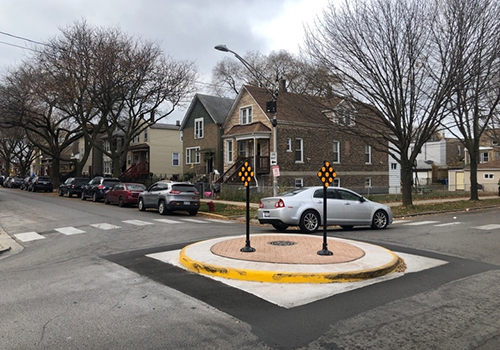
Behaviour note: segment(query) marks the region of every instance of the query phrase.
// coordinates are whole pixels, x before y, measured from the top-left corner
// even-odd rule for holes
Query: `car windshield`
[[[198,190],[192,185],[173,185],[172,188],[172,190],[176,191],[185,192],[195,192]]]
[[[144,185],[136,184],[130,184],[132,185],[127,185],[127,189],[130,190],[145,190],[146,187]]]

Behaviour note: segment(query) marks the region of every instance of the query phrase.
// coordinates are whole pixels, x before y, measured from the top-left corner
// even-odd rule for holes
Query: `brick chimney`
[[[280,79],[279,82],[279,90],[277,90],[281,93],[286,93],[287,91],[286,84],[286,80],[284,79]]]

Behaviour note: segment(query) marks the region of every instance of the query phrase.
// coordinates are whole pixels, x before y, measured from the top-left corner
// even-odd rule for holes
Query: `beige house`
[[[498,192],[498,182],[500,179],[500,159],[491,161],[478,164],[477,175],[477,179],[478,183],[484,192]],[[464,169],[455,169],[447,171],[449,175],[448,190],[451,191],[470,191],[471,184],[470,177],[470,169],[467,165]]]
[[[126,170],[122,175],[123,178],[137,180],[152,175],[158,178],[167,179],[179,179],[183,177],[182,159],[183,155],[182,150],[182,143],[180,129],[180,122],[174,124],[169,124],[157,123],[150,126],[133,139],[129,147],[126,158]]]

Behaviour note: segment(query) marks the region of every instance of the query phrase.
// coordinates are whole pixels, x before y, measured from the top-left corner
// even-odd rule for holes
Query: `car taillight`
[[[264,208],[264,204],[260,201],[259,202],[259,208]]]
[[[200,192],[199,191],[195,191],[194,193],[195,195],[199,195]]]
[[[73,190],[75,186],[73,185],[71,185],[71,187]]]
[[[107,188],[106,187],[102,185],[98,185],[97,188],[102,190],[103,189]]]
[[[275,208],[283,208],[285,207],[285,203],[284,203],[283,199],[278,199],[280,200],[275,203]]]
[[[170,193],[173,194],[180,194],[181,192],[182,191],[175,190],[171,190]]]
[[[130,196],[132,194],[130,190],[126,191],[127,196]]]

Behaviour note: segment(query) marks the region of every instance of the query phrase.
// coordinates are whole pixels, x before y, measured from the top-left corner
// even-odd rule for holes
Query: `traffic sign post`
[[[251,166],[246,161],[239,171],[238,175],[246,188],[246,243],[244,247],[239,250],[242,252],[255,252],[255,248],[251,247],[250,242],[250,218],[249,209],[250,205],[249,201],[250,195],[249,191],[250,187],[250,183],[254,175],[254,171],[253,173]]]
[[[322,249],[316,253],[319,255],[333,255],[333,252],[329,251],[327,245],[327,189],[333,182],[336,174],[333,168],[328,161],[325,161],[322,167],[317,174],[319,178],[323,184],[323,245]]]

